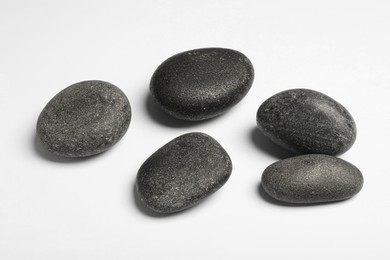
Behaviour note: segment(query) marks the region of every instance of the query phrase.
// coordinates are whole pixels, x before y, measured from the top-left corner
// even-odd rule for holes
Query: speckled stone
[[[82,157],[97,154],[105,151],[111,147],[121,139],[128,129],[131,118],[131,108],[128,100],[125,94],[117,87],[107,82],[92,80],[77,83],[66,88],[53,97],[45,107],[39,116],[37,124],[37,135],[43,146],[50,152],[56,155],[66,157]]]
[[[363,177],[359,169],[350,163],[338,158],[328,155],[312,154],[293,157],[279,161],[267,167],[263,173],[261,183],[264,190],[272,197],[278,200],[291,203],[317,203],[337,201],[350,198],[358,193],[361,189],[363,185]]]
[[[222,187],[230,176],[232,169],[232,163],[230,157],[217,141],[205,134],[201,133],[188,133],[174,139],[158,150],[146,160],[140,168],[136,180],[136,188],[141,201],[150,209],[155,212],[164,214],[177,212],[193,206]]]
[[[257,124],[262,133],[269,138],[275,143],[289,150],[298,154],[308,154],[313,153],[334,155],[346,152],[353,144],[356,138],[356,126],[354,120],[348,111],[340,104],[331,98],[317,91],[306,89],[293,89],[278,93],[265,101],[259,108],[257,112]]]
[[[165,112],[174,117],[182,120],[195,121],[207,119],[220,115],[239,102],[247,94],[254,80],[254,70],[250,61],[246,56],[239,52],[234,50],[221,48],[206,48],[183,52],[171,57],[162,63],[153,74],[150,85],[150,91],[151,95],[156,102]]]

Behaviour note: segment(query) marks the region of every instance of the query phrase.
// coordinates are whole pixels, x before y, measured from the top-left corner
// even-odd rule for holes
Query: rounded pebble
[[[293,89],[278,93],[265,101],[259,108],[257,112],[257,124],[262,133],[269,138],[275,143],[297,154],[309,154],[313,153],[334,155],[346,152],[353,144],[356,138],[356,126],[354,120],[348,111],[340,104],[331,98],[317,91],[306,89]]]
[[[338,158],[328,155],[314,154],[298,156],[279,161],[266,168],[263,173],[261,184],[266,193],[275,199],[290,203],[317,203],[337,201],[350,198],[358,193],[361,189],[363,185],[363,177],[359,169],[350,163]]]
[[[174,139],[159,149],[145,161],[139,170],[136,179],[136,189],[141,200],[150,209],[155,212],[164,214],[178,212],[193,206],[216,191],[225,184],[231,174],[232,168],[232,163],[230,157],[217,141],[205,134],[201,133],[188,133]]]
[[[121,139],[126,132],[129,126],[131,118],[131,109],[130,104],[125,94],[117,87],[107,82],[92,80],[77,83],[66,88],[53,97],[40,114],[37,123],[37,135],[44,148],[55,155],[66,157],[82,157],[97,154],[105,151],[111,147]]]
[[[206,48],[183,52],[171,57],[162,63],[153,74],[150,85],[150,91],[151,95],[156,102],[165,112],[174,117],[179,119],[191,121],[198,121],[215,117],[223,113],[243,99],[249,90],[254,80],[254,72],[252,64],[246,56],[239,52],[234,50],[221,48]]]

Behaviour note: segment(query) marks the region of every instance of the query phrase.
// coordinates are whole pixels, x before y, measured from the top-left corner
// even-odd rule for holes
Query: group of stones
[[[275,163],[266,168],[262,176],[261,184],[266,193],[278,200],[291,203],[313,203],[343,200],[351,197],[359,192],[363,184],[362,174],[354,165],[333,156],[346,152],[356,140],[356,128],[353,118],[343,106],[331,98],[319,92],[307,89],[293,89],[276,94],[264,102],[257,111],[257,123],[259,130],[276,144],[298,155]],[[161,64],[153,74],[150,85],[150,94],[161,109],[173,117],[181,120],[198,121],[215,117],[225,112],[245,97],[254,81],[254,71],[250,60],[243,54],[235,50],[219,48],[207,48],[188,51],[172,56]],[[42,110],[37,123],[37,135],[44,148],[55,155],[66,157],[86,157],[106,151],[121,139],[128,129],[131,118],[131,107],[126,95],[117,87],[107,82],[99,81],[84,81],[67,87],[55,96]],[[160,213],[171,213],[183,210],[198,203],[224,185],[231,175],[232,163],[228,154],[216,140],[204,133],[194,132],[179,136],[162,147],[149,157],[141,166],[136,177],[136,185],[138,196],[150,210]]]

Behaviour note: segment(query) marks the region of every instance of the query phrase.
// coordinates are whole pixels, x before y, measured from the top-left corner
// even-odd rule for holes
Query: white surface
[[[389,119],[390,71],[390,1],[226,1],[75,1],[28,1],[0,0],[0,114],[1,118],[0,183],[0,260],[30,259],[95,259],[390,259],[389,241],[390,225]],[[261,172],[270,164],[279,159],[280,153],[256,134],[255,114],[262,101],[280,91],[296,87],[312,88],[329,95],[344,105],[354,117],[358,128],[358,138],[351,150],[341,156],[361,169],[365,178],[363,190],[353,199],[339,203],[306,207],[289,207],[271,203],[258,194]],[[167,118],[147,102],[149,80],[156,67],[167,58],[181,51],[210,46],[216,46],[237,49],[250,57],[255,69],[255,81],[249,93],[237,106],[221,117],[197,124],[186,124]],[[133,117],[127,134],[113,149],[101,155],[84,160],[68,161],[55,161],[44,155],[35,144],[35,126],[38,115],[48,101],[62,89],[76,82],[89,79],[101,79],[115,84],[127,94],[133,108]],[[191,131],[200,131],[210,134],[225,147],[233,160],[233,174],[224,187],[200,205],[176,215],[160,218],[147,215],[137,206],[133,190],[136,173],[142,162],[158,148],[175,137]]]

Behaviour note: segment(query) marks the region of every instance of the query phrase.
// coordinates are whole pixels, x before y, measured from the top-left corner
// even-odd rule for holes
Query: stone
[[[231,175],[232,167],[232,163],[228,154],[216,140],[206,134],[194,132],[182,135],[174,139],[162,147],[149,157],[142,165],[137,173],[136,182],[136,188],[138,195],[141,200],[148,208],[157,213],[166,214],[181,211],[197,204],[205,198],[215,192],[225,184]]]
[[[281,92],[267,99],[259,108],[257,112],[257,125],[261,132],[275,143],[288,150],[297,154],[311,154],[313,153],[333,155],[341,154],[347,151],[354,144],[356,137],[356,127],[355,122],[350,113],[339,103],[326,95],[316,91],[307,89],[293,89]]]
[[[94,80],[90,80],[74,84],[66,88],[53,97],[40,113],[36,126],[37,135],[43,147],[49,152],[58,156],[67,157],[82,157],[89,156],[106,151],[119,141],[125,134],[129,126],[131,118],[131,109],[130,104],[125,94],[117,87],[107,82]]]
[[[330,202],[348,199],[357,194],[361,189],[363,185],[363,177],[359,169],[350,163],[338,158],[329,155],[313,154],[309,154],[289,158],[277,162],[267,167],[262,174],[261,184],[265,192],[275,199],[281,201],[291,203],[317,203]]]
[[[162,63],[153,74],[150,84],[150,92],[153,99],[163,111],[176,118],[189,121],[198,121],[213,118],[223,113],[243,99],[250,89],[254,79],[254,70],[250,61],[246,56],[239,52],[234,50],[221,48],[206,48],[187,51],[178,54],[171,57]]]

